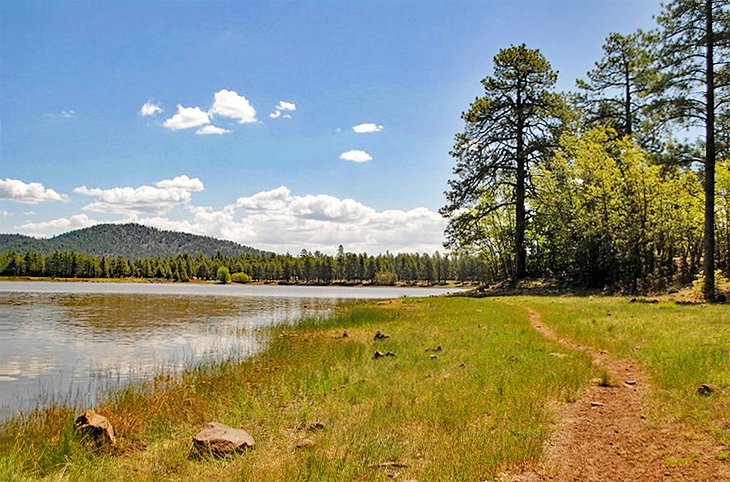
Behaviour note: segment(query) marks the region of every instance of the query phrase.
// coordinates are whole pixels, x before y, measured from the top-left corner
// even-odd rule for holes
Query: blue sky
[[[601,45],[610,32],[630,33],[638,28],[651,28],[660,3],[652,0],[601,1],[516,1],[182,2],[0,2],[0,232],[48,236],[101,222],[128,221],[226,238],[265,249],[296,252],[303,248],[331,252],[342,242],[348,251],[432,251],[441,247],[445,222],[437,215],[454,161],[448,155],[455,134],[464,126],[459,115],[481,91],[480,79],[491,73],[491,59],[500,48],[524,42],[531,48],[539,48],[559,73],[559,90],[570,90],[601,55]]]

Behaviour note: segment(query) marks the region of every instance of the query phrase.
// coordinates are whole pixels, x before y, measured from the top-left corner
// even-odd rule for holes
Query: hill
[[[47,239],[40,239],[17,234],[0,234],[0,252],[14,250],[22,253],[36,251],[48,255],[56,251],[73,251],[98,256],[124,256],[130,259],[170,257],[186,253],[193,255],[201,253],[212,257],[219,252],[227,256],[236,256],[242,254],[266,254],[266,252],[230,241],[192,234],[162,230],[137,224],[101,224],[92,227],[76,230]]]

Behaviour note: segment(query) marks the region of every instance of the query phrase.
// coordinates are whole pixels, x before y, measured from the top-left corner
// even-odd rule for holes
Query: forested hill
[[[218,252],[229,257],[237,256],[241,254],[265,254],[264,251],[229,241],[185,233],[161,230],[137,224],[103,224],[73,231],[47,239],[41,239],[15,234],[0,234],[0,252],[14,250],[21,253],[36,251],[48,255],[56,251],[72,251],[97,256],[123,256],[129,259],[156,258],[172,257],[186,253],[192,255],[199,253],[212,257]]]

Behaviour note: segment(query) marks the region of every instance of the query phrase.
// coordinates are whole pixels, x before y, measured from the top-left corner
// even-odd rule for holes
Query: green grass
[[[538,310],[547,324],[558,334],[609,352],[618,357],[634,359],[650,374],[656,384],[646,402],[653,411],[653,416],[662,420],[678,420],[687,424],[694,430],[711,433],[719,443],[730,444],[730,308],[726,305],[695,304],[689,305],[663,301],[658,303],[632,302],[622,298],[592,297],[587,298],[565,297],[519,297],[511,300]],[[722,392],[706,398],[696,392],[701,383],[710,383],[723,388]]]
[[[46,411],[6,426],[0,438],[0,479],[26,476],[77,480],[164,479],[265,480],[380,480],[395,470],[403,476],[425,480],[447,479],[478,480],[494,476],[500,469],[539,459],[547,431],[550,401],[576,398],[579,388],[587,383],[592,373],[589,358],[576,354],[561,360],[548,355],[560,348],[530,329],[523,309],[486,300],[460,299],[419,299],[353,305],[329,320],[308,320],[299,325],[275,331],[268,352],[242,363],[227,363],[187,372],[178,383],[160,376],[150,387],[119,391],[110,403],[99,408],[113,423],[123,446],[145,439],[148,450],[121,455],[97,454],[82,445],[72,432],[73,413],[64,409]],[[233,460],[188,459],[190,439],[203,422],[212,420],[245,428],[256,438],[257,448]],[[317,442],[311,449],[293,448],[304,436]],[[375,350],[394,352],[397,356],[373,360]],[[405,463],[403,468],[369,467],[387,462]],[[387,340],[373,341],[376,329],[391,335]],[[325,429],[310,432],[305,428],[318,421]],[[425,351],[441,345],[442,352]],[[348,338],[335,338],[347,329]]]
[[[116,392],[108,403],[96,408],[112,420],[122,447],[116,453],[96,452],[82,443],[73,431],[73,411],[58,406],[9,422],[0,431],[0,480],[291,480],[384,480],[392,476],[422,480],[488,480],[506,468],[532,464],[541,457],[543,443],[549,432],[552,401],[574,401],[592,377],[602,376],[587,355],[566,349],[540,336],[529,326],[525,305],[540,311],[546,323],[561,334],[610,351],[617,356],[635,358],[657,381],[650,402],[657,417],[677,418],[691,423],[695,430],[712,432],[719,440],[727,440],[730,326],[727,307],[632,304],[621,298],[432,298],[360,303],[341,308],[336,316],[323,320],[305,320],[297,326],[274,330],[268,351],[244,362],[229,362],[189,370],[178,380],[161,375],[147,385]],[[248,430],[256,438],[257,448],[233,459],[189,458],[191,438],[204,422],[214,420]],[[698,383],[715,383],[725,392],[705,398],[695,394]],[[394,352],[398,356],[373,359],[375,350]],[[304,437],[315,441],[313,448],[295,448]],[[391,336],[385,340],[372,340],[377,329]],[[140,440],[148,443],[146,452],[132,449]],[[406,467],[376,466],[393,461]],[[318,421],[324,429],[307,429]]]

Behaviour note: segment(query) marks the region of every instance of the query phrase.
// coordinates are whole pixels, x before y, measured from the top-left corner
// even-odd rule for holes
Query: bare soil
[[[634,361],[616,358],[606,351],[576,343],[558,336],[540,320],[539,312],[529,310],[532,327],[549,339],[556,341],[567,348],[591,354],[594,363],[606,371],[612,383],[608,386],[601,386],[601,380],[596,380],[576,402],[561,404],[555,407],[555,424],[551,435],[545,444],[544,459],[533,467],[527,467],[523,473],[505,473],[501,480],[523,481],[546,480],[571,481],[730,481],[730,460],[719,460],[718,453],[728,453],[728,448],[719,445],[704,434],[700,434],[677,422],[658,422],[649,420],[644,400],[651,396],[652,380]]]

